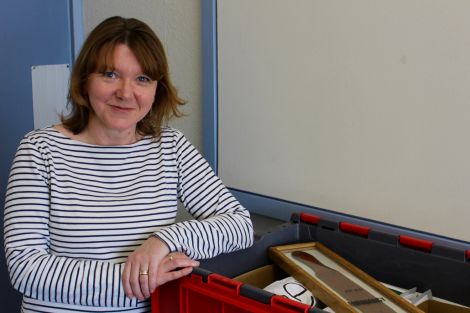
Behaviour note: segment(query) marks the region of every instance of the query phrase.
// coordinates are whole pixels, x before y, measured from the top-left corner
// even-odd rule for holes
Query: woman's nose
[[[126,79],[121,79],[117,90],[116,93],[117,96],[122,99],[126,99],[130,97],[131,97],[133,91],[132,90],[132,84],[130,80]]]

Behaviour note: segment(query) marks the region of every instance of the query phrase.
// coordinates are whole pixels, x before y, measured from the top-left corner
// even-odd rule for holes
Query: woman
[[[163,126],[169,118],[181,115],[177,107],[183,103],[170,81],[166,57],[160,41],[151,29],[139,20],[113,17],[104,21],[93,30],[85,42],[72,71],[69,96],[70,114],[62,119],[62,124],[29,133],[21,141],[12,166],[6,198],[4,222],[5,253],[13,286],[23,294],[22,312],[150,312],[149,296],[157,286],[190,273],[193,267],[199,265],[198,260],[248,247],[252,244],[253,228],[248,211],[239,204],[212,171],[207,163],[178,130]],[[196,219],[175,224],[178,198]]]

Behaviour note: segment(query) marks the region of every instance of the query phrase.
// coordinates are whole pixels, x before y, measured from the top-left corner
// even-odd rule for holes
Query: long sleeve
[[[210,258],[222,253],[226,253],[249,247],[253,242],[253,228],[249,212],[238,202],[215,174],[205,160],[180,132],[175,132],[174,138],[178,177],[178,195],[188,212],[193,215],[196,219],[182,222],[160,229],[155,234],[169,246],[171,251],[182,251],[192,258],[199,259]]]
[[[5,250],[8,268],[13,286],[27,297],[43,301],[90,306],[126,307],[136,305],[136,300],[125,297],[121,284],[121,275],[123,264],[105,262],[83,258],[64,257],[55,255],[51,248],[50,239],[51,224],[50,219],[51,198],[50,178],[52,174],[50,170],[50,160],[45,155],[47,151],[34,144],[25,136],[18,149],[11,169],[6,196],[4,218],[4,228]]]

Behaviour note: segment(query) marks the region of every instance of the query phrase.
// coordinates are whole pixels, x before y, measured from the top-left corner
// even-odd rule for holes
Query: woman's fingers
[[[127,297],[131,298],[134,296],[132,290],[130,283],[130,270],[131,266],[129,262],[126,262],[122,274],[122,282],[124,291]]]
[[[152,236],[141,246],[129,255],[122,274],[122,281],[124,290],[127,296],[131,298],[135,297],[141,301],[151,296],[152,292],[159,286],[169,281],[182,277],[191,273],[193,267],[199,266],[199,262],[191,259],[183,253],[179,252],[175,252],[168,254],[168,248],[162,241]]]
[[[148,268],[144,269],[146,270],[141,269],[139,272],[139,286],[141,293],[141,298],[138,298],[140,297],[136,295],[136,296],[139,300],[143,300],[149,297],[150,297],[151,293],[149,287],[149,278],[151,274]]]
[[[143,300],[149,297],[154,288],[151,288],[150,282],[154,280],[157,273],[159,264],[168,253],[168,247],[159,239],[153,236],[147,239],[144,243],[128,256],[122,276],[123,287],[126,294],[130,298],[135,297],[140,300]]]
[[[170,281],[175,280],[184,276],[188,275],[192,272],[193,268],[192,265],[191,267],[187,267],[181,268],[181,267],[176,270],[171,271],[166,273],[162,276],[161,284],[159,285],[162,285]]]
[[[179,252],[175,252],[167,255],[162,261],[159,266],[157,278],[156,287],[172,280],[174,280],[191,273],[193,267],[199,266],[199,262],[191,259],[183,253]]]
[[[149,266],[149,273],[147,281],[147,282],[148,297],[152,294],[157,286],[157,279],[158,273],[159,263],[155,262],[151,262]]]
[[[124,290],[126,294],[130,299],[134,297],[140,300],[143,300],[151,295],[148,289],[148,278],[149,274],[148,270],[145,270],[146,266],[130,262],[126,262],[124,270],[122,276],[122,281]]]

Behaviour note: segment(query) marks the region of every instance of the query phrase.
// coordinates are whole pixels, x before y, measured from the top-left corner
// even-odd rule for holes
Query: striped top
[[[7,264],[13,286],[23,294],[22,312],[151,312],[149,301],[126,298],[121,283],[121,275],[127,256],[153,234],[158,236],[174,251],[180,251],[195,259],[202,259],[248,247],[253,243],[253,229],[249,214],[224,186],[204,159],[179,131],[171,128],[163,128],[160,141],[147,137],[131,145],[119,146],[98,146],[72,140],[51,127],[27,134],[20,143],[10,173],[5,204],[4,233]],[[178,198],[196,219],[175,223]]]

